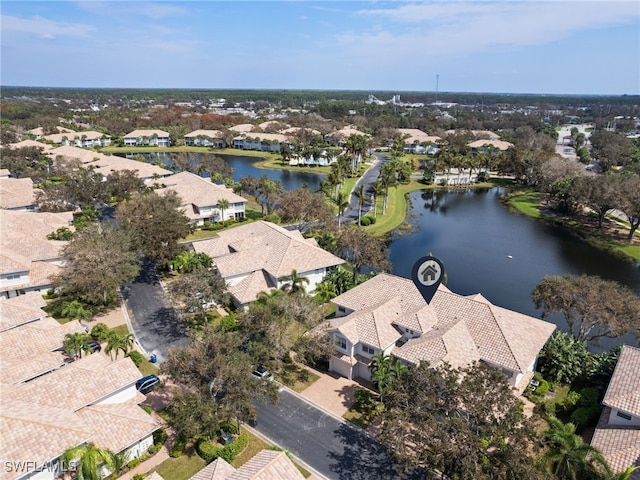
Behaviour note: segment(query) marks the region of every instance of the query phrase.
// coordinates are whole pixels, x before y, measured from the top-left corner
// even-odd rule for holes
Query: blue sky
[[[1,1],[1,85],[68,87],[334,89],[406,91],[434,91],[439,74],[439,91],[574,94],[640,94],[640,2],[634,1],[437,1],[433,2],[381,1],[203,1],[181,2],[159,1]]]

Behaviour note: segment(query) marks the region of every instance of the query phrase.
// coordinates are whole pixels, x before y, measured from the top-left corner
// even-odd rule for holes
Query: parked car
[[[263,366],[259,365],[253,371],[251,375],[254,379],[258,380],[269,381],[273,381],[273,377],[272,373]]]
[[[146,394],[150,392],[158,385],[160,381],[157,376],[152,374],[144,377],[140,379],[136,382],[136,388],[141,394]]]
[[[102,351],[101,350],[101,346],[99,342],[92,340],[91,340],[87,343],[88,349],[91,353]]]

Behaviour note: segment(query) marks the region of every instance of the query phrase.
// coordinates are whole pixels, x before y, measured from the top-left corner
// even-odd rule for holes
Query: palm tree
[[[630,466],[624,471],[617,474],[614,474],[610,476],[604,476],[605,480],[630,480],[632,475],[636,470],[640,469],[640,467],[636,466]]]
[[[79,301],[75,300],[69,302],[63,302],[63,307],[61,311],[61,315],[72,320],[89,320],[92,316],[91,312],[84,307]]]
[[[114,331],[110,331],[107,340],[107,345],[104,352],[109,353],[111,359],[113,359],[112,354],[115,350],[115,359],[117,360],[119,352],[121,350],[125,356],[133,347],[133,344],[135,337],[132,333],[129,333],[121,335]]]
[[[372,361],[369,367],[371,374],[371,380],[377,387],[382,401],[384,394],[387,390],[403,373],[407,371],[407,367],[389,355],[382,351],[381,352],[372,356]]]
[[[117,467],[119,462],[114,453],[106,449],[101,448],[91,443],[88,443],[68,448],[60,457],[61,463],[66,466],[77,464],[75,472],[77,480],[101,480],[106,476],[103,470],[107,469],[109,473],[117,473]]]
[[[559,478],[574,480],[584,478],[586,473],[593,473],[611,475],[610,469],[603,455],[599,450],[584,442],[581,437],[575,434],[575,425],[571,423],[564,424],[555,417],[549,419],[550,428],[543,433],[550,446],[541,459],[548,470]]]
[[[374,217],[377,217],[377,199],[380,195],[384,193],[384,189],[380,180],[379,180],[370,186],[367,192],[371,194],[374,208]]]
[[[82,352],[85,351],[85,352],[89,350],[89,335],[85,333],[77,333],[67,333],[64,338],[62,347],[66,354],[75,359],[77,357],[82,359]]]
[[[279,281],[287,281],[287,283],[283,285],[282,289],[287,292],[292,294],[299,293],[306,293],[305,284],[309,284],[309,279],[305,277],[298,275],[297,271],[294,268],[291,272],[290,276],[287,276],[279,278]]]
[[[365,199],[366,201],[365,194],[365,186],[364,184],[360,184],[354,191],[354,193],[358,199],[358,223],[359,227],[361,225],[362,209],[364,205]]]
[[[225,199],[220,199],[215,206],[221,210],[221,220],[223,224],[225,220],[224,211],[230,207],[230,203],[229,200]]]
[[[348,207],[349,203],[347,196],[341,191],[339,191],[336,197],[335,202],[338,208],[338,214],[339,212],[338,221],[338,225],[340,229],[341,223],[341,218],[343,215],[346,208]]]

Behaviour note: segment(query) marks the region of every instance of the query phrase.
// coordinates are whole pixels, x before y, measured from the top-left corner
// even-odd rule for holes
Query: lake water
[[[233,178],[237,181],[242,177],[253,176],[258,178],[264,175],[274,180],[280,180],[285,190],[293,190],[302,187],[305,183],[311,190],[318,190],[320,187],[320,182],[325,176],[308,172],[301,172],[293,170],[283,170],[261,169],[255,166],[256,162],[261,161],[258,157],[235,155],[214,154],[200,153],[188,153],[187,157],[196,165],[204,155],[213,155],[223,159],[234,169]],[[165,165],[171,165],[172,153],[158,152],[160,153],[146,153],[141,155],[148,161],[152,161],[157,158],[161,160]]]
[[[560,229],[509,211],[500,201],[503,190],[495,188],[487,190],[464,190],[413,192],[410,196],[411,204],[407,221],[414,228],[404,235],[395,235],[390,247],[390,258],[394,274],[409,278],[413,264],[420,256],[431,253],[443,262],[448,278],[448,287],[456,293],[464,295],[480,293],[494,304],[539,318],[542,311],[536,309],[530,294],[545,275],[580,274],[598,275],[604,279],[615,280],[631,288],[636,294],[640,295],[640,268],[594,248],[576,239]],[[549,319],[564,329],[564,321],[557,316]],[[631,337],[625,337],[625,341],[636,344]]]

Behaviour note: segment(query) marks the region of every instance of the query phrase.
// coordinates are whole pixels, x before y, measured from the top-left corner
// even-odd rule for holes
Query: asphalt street
[[[383,164],[391,160],[388,156],[377,153],[374,153],[375,160],[362,176],[356,183],[353,190],[350,195],[349,200],[349,205],[345,210],[343,215],[341,218],[341,222],[345,223],[352,222],[357,222],[358,218],[358,214],[359,198],[353,193],[361,184],[365,184],[365,193],[368,190],[369,186],[376,182]],[[372,207],[372,203],[370,199],[370,195],[366,193],[366,200],[363,206],[362,213],[363,217]]]
[[[133,282],[126,285],[123,289],[123,296],[129,308],[133,314],[131,320],[133,330],[139,343],[149,355],[155,354],[159,363],[166,359],[169,348],[189,345],[189,339],[174,310],[169,299],[165,295],[155,270],[154,262],[145,261],[139,275]]]
[[[413,479],[426,478],[422,474],[400,474],[397,465],[383,447],[371,436],[362,430],[354,427],[327,413],[287,390],[280,392],[280,401],[275,405],[257,403],[258,419],[252,426],[256,430],[301,459],[315,470],[329,479],[342,480],[366,480]]]

